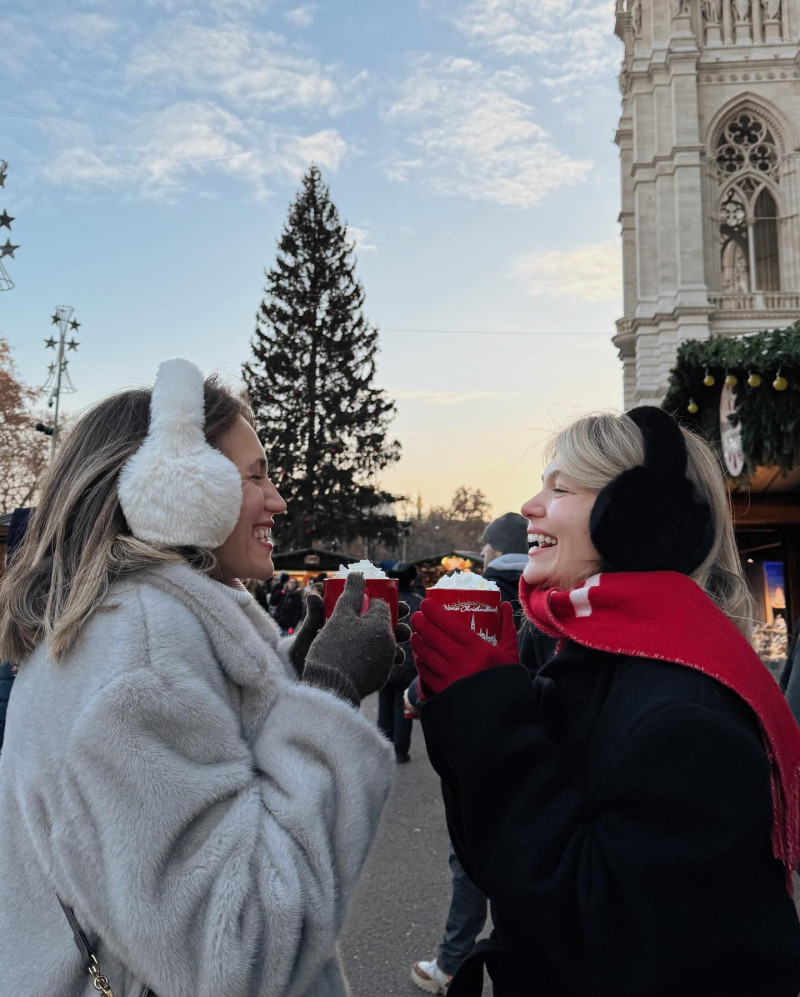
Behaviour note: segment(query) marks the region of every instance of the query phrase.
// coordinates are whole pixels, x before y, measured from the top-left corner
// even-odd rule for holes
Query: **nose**
[[[281,496],[273,483],[269,481],[268,486],[265,491],[265,508],[269,510],[273,515],[279,515],[286,512],[287,506],[286,502]]]
[[[521,508],[521,514],[528,519],[540,518],[545,515],[545,507],[541,497],[544,492],[540,491],[524,503]]]

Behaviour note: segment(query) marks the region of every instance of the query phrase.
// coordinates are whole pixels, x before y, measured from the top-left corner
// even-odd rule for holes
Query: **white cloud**
[[[79,44],[86,48],[92,48],[107,39],[116,34],[120,27],[119,23],[111,18],[97,13],[79,12],[73,12],[66,16],[61,23],[61,29],[65,35],[69,36],[69,44]]]
[[[471,0],[465,5],[462,0],[429,0],[427,7],[440,13],[457,26],[459,30],[477,45],[507,57],[535,57],[544,82],[559,93],[582,91],[586,83],[615,71],[619,64],[622,50],[613,34],[613,4],[606,0]]]
[[[41,65],[52,57],[44,39],[38,31],[32,29],[28,19],[8,12],[3,18],[2,39],[0,46],[0,69],[4,74],[15,75],[24,73],[32,65]]]
[[[284,135],[282,143],[283,147],[281,154],[276,157],[276,161],[283,173],[293,178],[299,175],[313,162],[322,168],[337,170],[348,151],[348,144],[335,129],[325,129],[315,133],[303,136],[297,135],[289,137]]]
[[[310,4],[291,9],[284,14],[284,19],[296,27],[303,28],[310,26],[313,22],[316,14],[317,6],[314,4]]]
[[[447,391],[431,391],[398,387],[390,387],[385,390],[389,396],[397,400],[411,400],[424,402],[435,405],[446,406],[463,404],[478,401],[491,401],[505,399],[512,397],[519,397],[519,393],[499,391],[475,391],[471,392]]]
[[[165,109],[122,122],[119,135],[108,141],[97,140],[84,126],[76,130],[75,140],[62,149],[43,172],[47,179],[56,184],[94,184],[107,187],[136,186],[143,195],[151,197],[174,196],[196,180],[215,172],[234,177],[251,186],[257,197],[267,196],[270,179],[283,182],[296,180],[313,161],[325,169],[336,170],[347,152],[347,144],[337,131],[330,129],[305,135],[243,119],[221,108],[205,104],[182,102]]]
[[[128,79],[134,83],[148,82],[159,88],[184,89],[196,97],[205,92],[214,94],[242,107],[256,103],[282,109],[324,110],[335,112],[354,106],[362,98],[367,78],[365,71],[351,76],[335,66],[324,66],[316,60],[293,52],[281,36],[273,32],[254,31],[243,24],[229,22],[221,27],[209,27],[178,21],[136,48],[128,66]]]
[[[423,158],[409,159],[398,158],[384,164],[384,167],[387,177],[391,180],[398,182],[406,182],[410,176],[424,167],[425,163]]]
[[[144,0],[147,7],[159,9],[171,13],[183,10],[189,10],[196,12],[204,8],[214,13],[229,17],[234,16],[240,12],[253,13],[262,12],[271,5],[271,0]]]
[[[135,179],[135,169],[130,165],[127,169],[121,162],[110,163],[109,150],[98,151],[82,146],[72,146],[58,152],[54,158],[43,170],[44,177],[51,182],[57,184],[91,184],[99,186],[118,186]]]
[[[552,188],[584,180],[592,164],[572,159],[555,148],[547,132],[534,121],[535,109],[521,98],[528,84],[519,73],[505,71],[494,74],[472,59],[418,57],[413,73],[400,85],[401,96],[386,110],[386,119],[403,130],[403,137],[419,154],[413,158],[399,153],[385,168],[390,178],[404,181],[415,173],[438,192],[526,208],[538,204]]]
[[[582,246],[575,249],[532,254],[517,261],[511,274],[522,281],[532,295],[546,295],[595,302],[620,300],[622,295],[621,262],[621,249],[618,240]]]
[[[277,183],[295,182],[312,161],[329,170],[337,170],[350,150],[340,131],[330,125],[332,116],[361,100],[370,82],[366,73],[349,72],[292,46],[281,34],[251,27],[258,22],[250,13],[263,14],[269,0],[145,0],[152,9],[147,19],[126,20],[129,10],[108,0],[97,0],[50,19],[37,11],[29,19],[8,18],[14,58],[0,50],[0,67],[8,74],[31,72],[32,65],[66,86],[44,85],[34,78],[26,89],[25,112],[47,145],[37,156],[41,177],[61,186],[113,188],[152,197],[173,197],[188,189],[206,197],[215,174],[235,178],[263,199]],[[267,22],[280,24],[278,13]]]
[[[370,236],[367,230],[354,226],[348,225],[347,230],[348,236],[354,241],[357,252],[377,252],[377,246],[375,243],[370,241]]]

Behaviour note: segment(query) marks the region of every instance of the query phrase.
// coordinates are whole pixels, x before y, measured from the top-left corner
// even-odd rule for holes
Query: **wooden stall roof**
[[[734,525],[738,531],[754,526],[800,525],[800,493],[789,492],[775,493],[763,493],[732,493],[731,498]]]
[[[318,548],[309,547],[278,553],[272,557],[273,564],[276,571],[336,571],[341,564],[349,564],[354,563],[359,559],[339,553]]]

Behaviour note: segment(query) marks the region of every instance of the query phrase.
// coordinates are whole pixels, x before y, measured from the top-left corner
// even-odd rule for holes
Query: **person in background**
[[[491,900],[494,931],[458,969],[447,997],[478,997],[487,969],[495,997],[795,997],[800,989],[800,926],[792,899],[792,875],[800,855],[800,732],[774,680],[751,647],[752,603],[737,553],[724,480],[712,449],[658,408],[641,407],[624,414],[588,415],[565,428],[550,444],[542,488],[521,507],[529,525],[530,550],[519,597],[527,617],[559,642],[557,654],[537,671],[520,661],[510,607],[503,605],[497,646],[448,629],[447,613],[429,599],[415,616],[412,641],[423,698],[420,713],[430,759],[441,778],[451,836],[463,866]]]
[[[485,927],[487,916],[487,898],[478,886],[473,883],[463,868],[451,843],[449,850],[449,862],[451,873],[451,899],[444,931],[434,959],[416,961],[411,968],[411,979],[420,989],[433,994],[445,994],[452,977],[474,948],[478,937]],[[531,624],[524,625],[518,598],[519,580],[528,561],[528,522],[521,514],[508,512],[489,523],[478,542],[482,545],[481,554],[484,562],[483,577],[496,583],[501,593],[501,600],[511,605],[517,627],[522,625],[519,639],[528,645],[529,653],[541,655],[540,665],[554,653],[555,641],[536,631]],[[412,712],[418,712],[418,683],[414,683],[407,693],[407,700]]]
[[[153,390],[128,390],[98,403],[66,434],[48,470],[28,533],[0,585],[0,655],[20,665],[9,704],[0,768],[0,836],[15,847],[0,849],[0,995],[32,993],[71,997],[100,991],[97,967],[119,997],[344,997],[348,993],[336,947],[346,909],[378,826],[395,767],[386,741],[359,712],[360,701],[383,685],[409,628],[401,624],[393,635],[387,605],[376,599],[364,610],[364,577],[353,572],[328,622],[316,597],[296,638],[282,641],[274,621],[255,604],[240,579],[267,579],[272,573],[272,528],[286,505],[269,478],[267,460],[245,401],[183,359],[162,363]]]
[[[517,628],[522,617],[518,596],[519,579],[527,562],[528,543],[527,538],[527,521],[518,513],[509,512],[492,521],[485,529],[479,541],[483,560],[483,577],[496,583],[501,592],[502,600],[511,603]]]
[[[290,577],[284,587],[282,598],[277,607],[274,618],[276,622],[281,628],[284,634],[291,635],[297,627],[304,614],[304,607],[303,592],[296,578]]]
[[[274,618],[284,594],[285,585],[289,581],[290,575],[286,572],[282,572],[277,578],[270,579],[270,593],[268,601],[268,611]]]
[[[254,600],[264,611],[267,611],[268,601],[268,590],[267,585],[263,582],[257,581],[252,593]]]
[[[378,728],[393,745],[397,764],[404,764],[410,761],[410,748],[413,720],[405,716],[403,694],[416,675],[410,643],[406,642],[403,646],[404,660],[393,668],[387,683],[379,692],[378,718],[377,723]],[[419,607],[423,598],[415,588],[418,572],[415,565],[405,562],[398,562],[386,572],[389,578],[398,578],[399,598],[407,604],[412,615]]]

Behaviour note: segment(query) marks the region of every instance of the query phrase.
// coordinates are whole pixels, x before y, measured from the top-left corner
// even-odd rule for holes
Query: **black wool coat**
[[[800,925],[784,883],[784,867],[773,857],[770,843],[771,801],[768,764],[755,716],[737,696],[707,676],[678,665],[614,655],[569,645],[535,674],[521,665],[501,666],[458,681],[421,706],[421,719],[431,760],[441,778],[450,833],[459,859],[470,877],[491,899],[495,933],[461,966],[447,997],[472,997],[481,993],[484,962],[493,980],[495,997],[796,997],[800,989]]]

